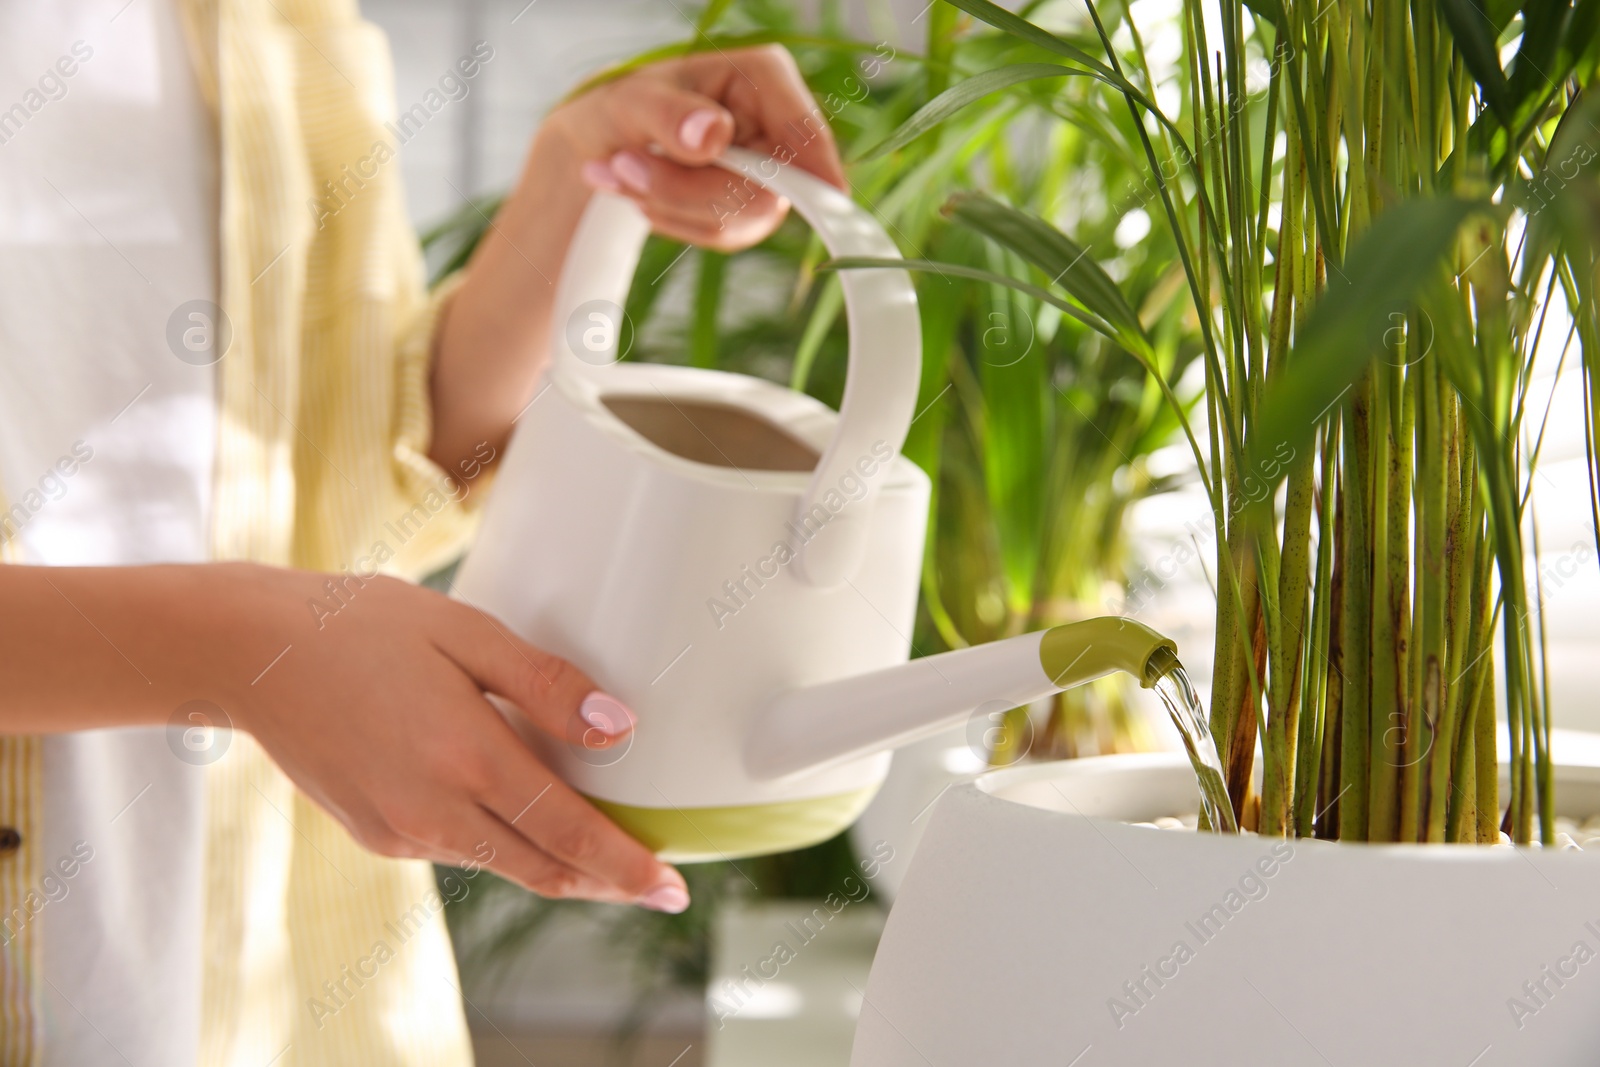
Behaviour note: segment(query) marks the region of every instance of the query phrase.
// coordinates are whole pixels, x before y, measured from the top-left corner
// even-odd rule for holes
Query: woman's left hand
[[[797,166],[844,190],[847,184],[825,112],[811,96],[790,53],[778,46],[768,46],[728,52],[705,52],[654,64],[600,85],[552,112],[540,136],[566,152],[565,166],[573,167],[588,186],[628,196],[638,203],[659,234],[726,252],[746,247],[768,236],[782,220],[788,206],[781,198],[709,163],[734,144]]]

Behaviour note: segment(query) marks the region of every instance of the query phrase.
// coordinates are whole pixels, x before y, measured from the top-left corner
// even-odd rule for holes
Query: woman
[[[494,464],[541,371],[554,281],[584,203],[596,187],[633,197],[661,234],[726,250],[760,240],[787,209],[770,194],[741,189],[730,214],[727,174],[705,165],[731,143],[776,152],[842,187],[839,158],[790,57],[776,48],[695,55],[638,71],[560,106],[537,131],[523,173],[467,270],[428,295],[399,189],[387,43],[341,0],[98,0],[55,6],[18,1],[0,8],[0,543],[0,989],[0,1064],[454,1064],[471,1060],[430,861],[466,867],[444,895],[463,895],[482,866],[539,893],[680,911],[689,903],[682,877],[614,827],[541,765],[483,696],[493,691],[553,735],[626,736],[633,717],[574,667],[520,641],[479,611],[387,575],[417,578],[459,553]]]

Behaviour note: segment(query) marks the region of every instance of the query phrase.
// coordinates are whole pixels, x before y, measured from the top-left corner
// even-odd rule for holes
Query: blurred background
[[[689,37],[704,4],[673,0],[422,0],[362,0],[362,14],[387,32],[395,58],[397,95],[401,111],[418,100],[478,42],[486,42],[495,52],[467,96],[444,107],[404,148],[401,158],[413,221],[424,227],[458,209],[465,198],[503,190],[517,174],[530,138],[544,112],[584,78],[607,65]],[[924,0],[841,5],[840,22],[858,35],[897,44],[919,42],[928,6]],[[815,20],[823,4],[818,0],[778,4],[802,23]]]

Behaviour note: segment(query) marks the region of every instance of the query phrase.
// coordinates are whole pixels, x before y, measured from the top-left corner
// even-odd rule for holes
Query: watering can
[[[854,822],[886,776],[893,749],[954,725],[981,707],[1017,707],[1120,669],[1151,685],[1177,662],[1171,642],[1131,619],[1090,619],[985,645],[909,660],[930,495],[929,478],[901,454],[920,384],[921,338],[915,290],[906,270],[887,268],[840,271],[849,330],[848,381],[838,413],[806,395],[743,374],[620,360],[632,338],[622,308],[650,225],[627,198],[596,192],[578,225],[556,292],[550,366],[506,449],[478,536],[455,581],[457,595],[500,619],[524,638],[575,663],[637,714],[628,739],[610,747],[540,735],[502,704],[519,733],[559,774],[618,824],[671,863],[726,859],[800,848],[828,839]],[[723,159],[735,197],[743,179],[786,197],[834,256],[899,257],[877,222],[836,188],[773,158],[731,148]]]

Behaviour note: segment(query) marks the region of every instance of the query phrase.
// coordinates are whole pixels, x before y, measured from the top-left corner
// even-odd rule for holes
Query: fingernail
[[[648,191],[650,183],[649,169],[644,160],[631,152],[619,152],[610,159],[610,169],[622,183],[634,191],[642,193]]]
[[[686,889],[675,883],[670,882],[656,886],[640,897],[639,903],[646,908],[672,914],[682,913],[689,905],[690,899]]]
[[[616,176],[606,163],[597,161],[589,161],[584,163],[580,169],[580,176],[589,186],[608,192],[619,192],[621,188]]]
[[[712,126],[718,121],[719,113],[711,109],[700,109],[690,113],[681,123],[678,133],[679,140],[683,146],[693,150],[702,149],[706,137]]]
[[[610,737],[620,736],[632,729],[636,722],[636,716],[621,702],[597,689],[584,698],[580,705],[579,716],[589,726]]]

